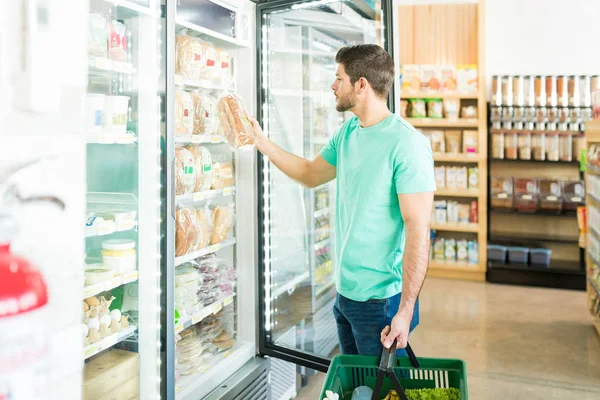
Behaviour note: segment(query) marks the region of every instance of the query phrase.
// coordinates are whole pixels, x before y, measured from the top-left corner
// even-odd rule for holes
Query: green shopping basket
[[[384,348],[381,359],[373,356],[339,355],[334,357],[328,371],[319,400],[326,399],[326,391],[331,391],[339,395],[340,400],[350,400],[354,389],[360,386],[367,386],[374,389],[372,400],[381,400],[391,390],[395,390],[402,400],[406,400],[405,389],[454,388],[460,390],[461,400],[468,400],[466,365],[464,361],[457,359],[417,358],[408,344],[406,350],[409,357],[396,358],[395,352]],[[390,349],[396,349],[395,340]]]

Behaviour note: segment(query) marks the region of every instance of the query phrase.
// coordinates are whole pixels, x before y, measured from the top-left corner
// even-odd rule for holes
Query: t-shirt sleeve
[[[394,179],[396,187],[397,194],[407,194],[427,192],[432,192],[436,191],[436,187],[434,171],[434,165],[431,148],[426,138],[419,133],[413,133],[410,138],[401,143],[395,157]]]
[[[320,154],[323,158],[326,161],[333,166],[337,166],[337,154],[340,132],[343,130],[340,128],[323,148],[320,152]]]

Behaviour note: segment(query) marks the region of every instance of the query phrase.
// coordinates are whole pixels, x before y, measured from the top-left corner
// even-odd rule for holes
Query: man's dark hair
[[[352,84],[355,84],[362,76],[368,81],[376,94],[382,98],[386,98],[393,84],[395,71],[394,62],[392,58],[384,49],[377,45],[373,44],[362,44],[341,48],[336,55],[336,63],[342,64],[346,72],[349,76]]]

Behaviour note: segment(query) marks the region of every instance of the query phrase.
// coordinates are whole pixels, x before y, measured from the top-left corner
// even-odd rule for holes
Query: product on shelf
[[[561,133],[559,136],[559,159],[562,161],[568,161],[566,162],[572,161],[572,152],[573,148],[572,143],[572,135],[569,133]]]
[[[434,202],[435,210],[435,218],[434,220],[438,223],[447,223],[448,219],[448,202],[445,200],[439,200],[441,201],[436,201]]]
[[[183,136],[192,134],[194,126],[193,111],[193,102],[190,94],[180,89],[175,89],[175,135]]]
[[[426,106],[425,100],[421,99],[409,99],[408,112],[409,117],[414,118],[423,118],[427,117]]]
[[[219,243],[225,241],[228,237],[232,229],[234,220],[234,208],[232,203],[227,205],[220,205],[214,208],[213,212],[214,218],[214,222],[215,226],[213,235],[211,239],[210,243],[213,244]]]
[[[478,189],[479,187],[479,168],[477,167],[472,167],[468,169],[468,189]]]
[[[456,167],[456,185],[457,189],[467,190],[468,186],[468,171],[467,167],[463,166],[461,167]]]
[[[476,241],[469,241],[468,244],[468,262],[474,264],[478,264],[479,260],[479,255],[478,242]]]
[[[197,241],[195,245],[195,249],[199,250],[207,247],[211,244],[210,242],[215,230],[214,223],[213,214],[208,205],[204,205],[206,206],[196,209],[196,214],[198,226],[198,236]]]
[[[408,100],[401,100],[401,108],[400,106],[401,112],[401,117],[403,118],[407,118],[408,116],[408,112],[407,114],[409,104]]]
[[[85,285],[93,285],[107,280],[115,276],[115,272],[111,268],[107,268],[102,264],[94,264],[86,266],[85,272]]]
[[[585,203],[585,188],[584,181],[575,179],[576,180],[567,180],[563,181],[563,209],[571,211],[576,211],[578,207]]]
[[[191,154],[193,158],[193,170],[195,177],[195,186],[191,191],[198,192],[210,190],[213,182],[212,159],[211,154],[207,148],[203,146],[195,146],[191,145],[185,147]]]
[[[223,129],[228,142],[233,149],[244,148],[249,147],[254,144],[254,134],[252,125],[245,107],[241,98],[231,93],[220,98],[218,102],[218,113],[221,125]]]
[[[491,207],[497,209],[513,209],[513,177],[507,178],[491,177]]]
[[[469,119],[473,119],[478,118],[478,110],[476,106],[463,106],[461,109],[461,118]]]
[[[533,159],[537,161],[544,161],[546,158],[546,153],[545,134],[542,132],[534,132],[532,135],[532,139]]]
[[[450,65],[444,65],[440,67],[440,89],[448,91],[456,91],[457,89],[456,70],[456,66]]]
[[[467,204],[459,204],[458,207],[458,223],[469,223],[471,222],[470,213],[470,206]]]
[[[518,137],[518,158],[521,160],[531,160],[531,150],[532,144],[531,137],[531,133],[526,131],[522,131],[524,132],[519,132]]]
[[[110,269],[117,275],[136,270],[136,244],[134,240],[126,239],[114,239],[110,240],[102,241],[102,259],[104,266]]]
[[[505,136],[503,132],[492,132],[492,158],[497,159],[504,159],[505,155],[504,153],[505,145]]]
[[[205,61],[204,66],[201,71],[201,75],[200,78],[209,80],[216,83],[219,79],[219,75],[222,69],[218,65],[218,52],[217,48],[210,43],[202,42],[205,57]]]
[[[458,65],[457,68],[457,90],[460,92],[477,92],[478,88],[478,70],[476,65]]]
[[[442,238],[436,238],[433,245],[433,256],[434,260],[443,261],[445,258],[444,254],[445,248],[444,239]]]
[[[592,144],[591,144],[588,151],[587,158],[587,163],[592,166],[596,167],[600,167],[600,145]]]
[[[184,77],[195,79],[200,79],[202,69],[205,63],[203,48],[201,41],[197,38],[185,35],[176,35],[176,50],[175,73]]]
[[[129,97],[127,96],[105,96],[104,101],[104,107],[102,119],[103,121],[103,132],[111,134],[125,134],[127,129]]]
[[[514,184],[515,208],[520,211],[531,212],[535,212],[537,208],[538,187],[538,183],[537,179],[523,178],[516,178]]]
[[[404,65],[402,68],[402,89],[411,91],[420,91],[421,89],[420,69],[418,65]]]
[[[573,135],[573,154],[575,158],[577,161],[581,161],[582,155],[582,151],[585,152],[586,148],[586,144],[585,135]]]
[[[435,153],[442,153],[442,154],[446,152],[445,134],[444,131],[434,130],[436,131],[430,131],[432,152]]]
[[[83,300],[83,323],[88,329],[83,329],[84,337],[84,346],[98,342],[104,338],[122,330],[129,326],[129,321],[127,315],[122,315],[119,310],[110,310],[110,307],[115,298],[111,297],[107,299],[103,296],[99,298],[94,296]]]
[[[128,46],[126,34],[126,28],[124,24],[116,20],[111,20],[108,24],[109,34],[108,49],[109,59],[116,61],[125,61],[127,58],[127,46]]]
[[[429,99],[426,101],[427,105],[427,116],[430,118],[442,118],[444,117],[443,108],[443,103],[441,99]]]
[[[175,245],[176,249],[176,257],[182,256],[193,251],[198,241],[199,231],[199,225],[195,209],[185,207],[177,210],[176,215],[176,241]]]
[[[105,96],[106,95],[100,94],[95,94],[91,93],[87,94],[84,100],[85,114],[85,124],[84,129],[89,133],[98,133],[102,131]]]
[[[561,211],[562,207],[562,185],[560,180],[556,179],[539,179],[539,206],[541,210],[552,211]]]
[[[456,249],[456,255],[457,261],[462,262],[467,262],[469,257],[468,248],[468,244],[467,240],[461,239],[463,240],[458,240],[456,243],[457,248]]]
[[[444,166],[436,166],[434,168],[436,184],[437,188],[445,188],[446,186],[446,167]]]
[[[106,398],[117,399],[125,399],[138,398],[138,383],[139,357],[138,353],[119,349],[111,349],[100,356],[89,360],[85,365],[83,372],[83,394],[86,399]]]
[[[225,161],[224,155],[215,155],[213,158],[213,176],[212,189],[218,189],[228,187],[234,186],[234,174],[233,167],[230,163]]]
[[[456,119],[459,117],[459,113],[460,101],[457,99],[446,99],[443,101],[443,105],[444,113],[445,117],[449,119]]]
[[[446,261],[456,261],[456,251],[457,253],[456,244],[456,240],[451,238],[450,239],[446,239],[444,242],[444,257]]]
[[[425,91],[429,90],[430,91],[440,91],[440,83],[438,77],[438,67],[435,65],[420,65],[420,71],[421,89]]]
[[[195,171],[196,165],[196,160],[194,155],[187,147],[175,147],[175,166],[176,180],[175,185],[176,191],[176,195],[180,195],[194,192],[197,184],[197,175]]]
[[[548,249],[530,249],[529,253],[532,265],[549,267],[551,258],[552,250]]]
[[[192,135],[207,135],[216,134],[219,126],[219,120],[217,110],[217,100],[212,96],[203,92],[191,92],[191,96],[193,108],[193,126]]]
[[[470,130],[463,131],[462,144],[462,152],[465,154],[478,154],[478,131]]]
[[[202,282],[200,272],[193,266],[198,265],[194,262],[187,263],[175,269],[175,287],[174,298],[176,310],[182,315],[192,316],[202,308],[198,294]]]
[[[448,201],[447,206],[447,222],[451,224],[457,224],[459,219],[459,206],[458,202],[454,201]],[[444,221],[439,221],[442,222]]]
[[[446,153],[457,154],[461,152],[462,145],[461,140],[462,142],[462,132],[459,130],[445,130],[446,148]]]
[[[478,223],[478,202],[476,201],[472,201],[470,204],[470,222],[473,223]]]
[[[457,174],[456,167],[452,166],[453,167],[446,167],[446,187],[450,189],[456,189],[457,187]]]
[[[230,68],[231,60],[230,54],[226,50],[222,49],[218,49],[217,51],[219,74],[218,72],[222,86],[227,86],[231,78]]]
[[[107,58],[108,54],[108,38],[107,21],[106,17],[96,13],[91,13],[88,20],[89,24],[88,43],[88,54],[91,56]]]
[[[524,247],[517,246],[508,247],[508,259],[509,263],[514,264],[527,264],[528,261],[529,249]]]
[[[491,261],[499,262],[504,263],[506,262],[507,250],[508,250],[506,246],[490,244],[487,245],[488,260]]]
[[[179,373],[184,376],[199,373],[206,371],[209,367],[211,353],[207,351],[210,347],[210,343],[203,340],[199,337],[196,327],[192,326],[176,335],[176,367]]]
[[[516,132],[506,132],[504,135],[504,140],[505,144],[504,155],[506,159],[515,160],[518,158],[518,136]]]

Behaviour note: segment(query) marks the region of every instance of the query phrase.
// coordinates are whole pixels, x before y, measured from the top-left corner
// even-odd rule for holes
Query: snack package
[[[181,136],[190,135],[192,132],[194,127],[193,110],[193,103],[190,94],[180,89],[175,89],[175,135]]]
[[[469,241],[468,244],[468,261],[469,263],[478,264],[479,254],[478,245],[477,241]]]
[[[440,166],[438,167],[434,167],[436,184],[437,188],[445,188],[446,184],[446,167],[444,166]]]
[[[234,186],[234,172],[231,163],[227,162],[224,155],[221,154],[213,157],[213,176],[212,189],[217,189]]]
[[[182,35],[176,35],[176,59],[175,64],[176,74],[186,77],[195,79],[199,79],[204,62],[203,48],[199,39],[190,36]]]
[[[440,91],[439,67],[436,65],[422,65],[420,69],[421,79],[421,86],[422,90],[427,91]]]
[[[444,243],[444,257],[446,261],[456,261],[456,240],[454,239],[446,239]]]
[[[435,260],[442,261],[444,260],[444,254],[445,242],[443,238],[437,238],[434,243],[433,257]]]
[[[460,153],[461,151],[462,132],[459,130],[446,130],[445,133],[446,145],[445,149],[447,153],[456,154]]]
[[[401,117],[405,118],[407,117],[408,101],[406,100],[401,100]]]
[[[479,171],[478,167],[468,168],[468,188],[471,189],[478,189],[479,187]]]
[[[213,213],[214,224],[215,228],[210,243],[211,244],[221,243],[227,239],[232,229],[234,220],[234,207],[232,203],[227,205],[220,205],[214,208]]]
[[[470,221],[470,206],[467,204],[459,204],[458,209],[458,222],[461,223],[469,223]]]
[[[440,84],[441,90],[450,91],[456,91],[457,87],[456,72],[456,67],[452,65],[444,65],[439,68],[440,72]]]
[[[220,123],[223,129],[228,142],[233,150],[238,149],[251,148],[254,144],[254,134],[252,125],[245,107],[242,100],[239,96],[232,94],[228,94],[221,97],[218,101],[218,112]]]
[[[210,244],[211,239],[214,233],[214,225],[213,214],[207,204],[206,206],[202,208],[196,209],[196,214],[198,226],[198,237],[195,246],[196,249],[202,249],[208,247]]]
[[[449,201],[447,205],[447,222],[451,224],[456,224],[458,223],[459,215],[459,206],[458,202],[454,201]]]
[[[195,174],[195,186],[193,190],[195,192],[209,191],[213,182],[212,159],[210,151],[205,146],[186,146],[185,148],[192,154]]]
[[[444,131],[431,131],[431,142],[432,152],[435,153],[440,153],[442,154],[446,152],[445,138],[445,134]]]
[[[457,187],[457,176],[456,167],[452,166],[453,167],[447,167],[446,170],[446,187],[452,189],[456,189]]]
[[[459,65],[457,68],[457,87],[458,91],[463,92],[477,92],[478,88],[478,72],[477,65]]]
[[[196,186],[197,175],[195,171],[196,166],[194,154],[184,147],[175,147],[175,155],[176,183],[175,181],[176,189],[176,195],[180,195],[193,192],[195,190]]]
[[[91,56],[107,58],[108,44],[108,40],[107,21],[105,17],[99,14],[91,13],[88,20],[89,25],[88,42],[88,54]]]
[[[124,24],[115,20],[111,20],[108,25],[109,38],[108,45],[108,54],[110,59],[116,61],[125,61],[127,57],[127,47],[126,28]]]
[[[203,67],[200,74],[200,78],[208,80],[213,82],[218,83],[219,79],[219,75],[220,69],[217,64],[218,60],[218,51],[216,47],[209,43],[205,42],[201,42],[204,52],[204,60]]]
[[[465,239],[457,241],[457,260],[460,262],[466,262],[468,259],[468,243]]]
[[[456,180],[457,184],[456,185],[458,189],[462,189],[466,190],[468,187],[468,171],[466,166],[461,166],[463,167],[456,167]]]
[[[440,201],[435,201],[435,221],[440,224],[444,224],[448,222],[448,202],[445,200],[438,200]]]
[[[401,68],[402,90],[409,91],[421,91],[420,66],[418,65],[406,65]]]
[[[428,100],[427,101],[427,116],[430,118],[443,118],[443,103],[441,99],[430,99]]]
[[[217,99],[208,94],[200,92],[193,92],[191,95],[193,107],[193,127],[192,134],[197,135],[209,135],[216,134],[219,124],[219,120],[217,112]]]
[[[179,208],[176,213],[176,257],[182,256],[193,251],[197,242],[199,233],[198,228],[198,223],[195,210],[191,208]]]
[[[408,109],[408,113],[411,118],[424,118],[427,116],[425,102],[423,99],[410,99],[409,102]]]
[[[478,131],[472,130],[463,130],[462,152],[466,154],[478,154]]]
[[[466,106],[461,108],[461,117],[467,119],[473,119],[478,118],[478,112],[477,107],[473,106]]]
[[[443,102],[444,114],[446,118],[451,119],[456,119],[459,117],[459,113],[460,101],[457,99],[444,99]]]

